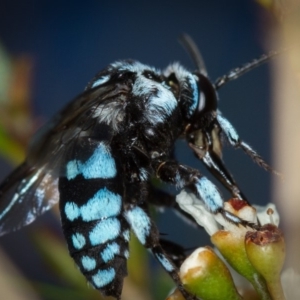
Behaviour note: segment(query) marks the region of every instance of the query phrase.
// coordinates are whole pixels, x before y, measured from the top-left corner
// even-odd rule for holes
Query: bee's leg
[[[224,186],[226,188],[230,191],[233,197],[238,198],[242,200],[244,200],[248,203],[249,203],[246,197],[239,188],[229,171],[227,169],[221,158],[212,150],[210,148],[202,159],[203,164],[207,167],[207,168]]]
[[[151,250],[156,258],[162,266],[169,274],[172,278],[186,300],[196,300],[196,298],[184,289],[184,288],[178,274],[179,270],[173,260],[163,248],[160,242],[159,232],[156,226],[151,219],[146,208],[142,205],[138,206],[132,203],[126,205],[125,208],[124,216],[133,231],[143,246]]]
[[[240,138],[234,127],[232,125],[224,116],[219,113],[217,116],[217,121],[219,126],[221,130],[224,134],[229,143],[235,148],[241,148],[246,154],[250,156],[252,160],[267,171],[273,172],[274,173],[278,173],[272,169],[256,151],[249,145],[242,140]]]
[[[221,195],[216,186],[199,172],[199,171],[188,166],[180,164],[176,161],[170,160],[161,161],[163,160],[158,160],[153,162],[153,167],[156,171],[156,176],[166,183],[170,183],[180,188],[186,188],[190,189],[193,194],[198,198],[203,201],[209,211],[210,211],[214,214],[220,213],[226,220],[237,225],[242,224],[240,225],[253,227],[253,224],[241,219],[229,212],[224,209],[224,203]]]

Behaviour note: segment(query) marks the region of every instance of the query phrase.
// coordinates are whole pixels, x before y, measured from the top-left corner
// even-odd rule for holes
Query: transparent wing
[[[59,176],[60,167],[63,162],[65,152],[70,151],[75,144],[76,146],[76,140],[80,137],[96,137],[100,139],[102,131],[98,128],[105,126],[101,121],[101,115],[107,113],[107,107],[110,107],[114,104],[118,103],[118,91],[114,90],[114,85],[108,85],[86,91],[74,100],[68,105],[57,115],[41,128],[33,138],[29,146],[28,155],[26,160],[28,165],[38,168],[42,166],[46,166],[47,170],[55,177]]]
[[[104,139],[109,141],[115,130],[109,124],[109,119],[113,120],[116,116],[112,112],[118,111],[121,98],[123,102],[129,87],[125,84],[121,84],[111,81],[86,91],[69,104],[57,115],[44,126],[34,137],[29,147],[28,155],[26,161],[15,170],[11,174],[0,186],[0,236],[10,231],[14,231],[32,222],[40,215],[52,207],[59,200],[58,185],[58,179],[65,163],[66,154],[76,150],[82,137],[88,138],[89,137],[100,141]],[[110,118],[105,115],[111,114]]]
[[[23,226],[27,225],[34,221],[37,217],[53,206],[59,199],[57,186],[58,182],[58,178],[53,178],[50,174],[46,173],[44,168],[36,169],[31,169],[26,163],[22,163],[0,186],[0,192],[1,196],[0,201],[0,236],[8,232],[17,230]]]

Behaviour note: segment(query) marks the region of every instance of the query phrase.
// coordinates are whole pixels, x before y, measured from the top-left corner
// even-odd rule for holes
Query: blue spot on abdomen
[[[83,267],[86,271],[90,271],[94,269],[95,269],[96,265],[96,261],[95,258],[93,258],[88,256],[84,256],[81,258],[81,262]]]
[[[98,191],[86,204],[82,206],[80,210],[83,221],[89,221],[112,217],[119,215],[121,210],[122,200],[121,196],[110,191],[106,187]]]
[[[107,245],[101,253],[100,255],[103,261],[106,263],[112,260],[115,256],[115,255],[120,254],[120,246],[115,242],[112,243]]]
[[[86,242],[85,237],[80,233],[76,233],[72,235],[72,239],[73,247],[78,250],[82,249],[85,246]]]
[[[77,204],[73,202],[68,202],[65,204],[65,208],[64,211],[68,220],[73,221],[79,217],[80,215],[80,210]]]
[[[80,207],[75,203],[71,201],[66,203],[64,208],[64,212],[66,216],[69,221],[73,221],[78,218],[81,217],[83,221],[88,222],[117,216],[120,214],[122,206],[122,200],[121,196],[115,193],[110,191],[105,187],[96,192],[92,198],[88,200],[86,204],[85,204]]]
[[[101,288],[108,284],[112,282],[115,277],[116,274],[114,269],[113,268],[109,268],[109,269],[100,270],[95,274],[97,275],[92,276],[92,280],[96,288]]]
[[[103,244],[108,241],[114,239],[118,237],[121,231],[121,226],[120,221],[116,218],[109,218],[99,221],[98,223],[91,231],[89,234],[89,238],[92,245],[93,246]]]
[[[92,179],[101,178],[106,179],[115,177],[117,173],[115,161],[111,154],[110,149],[105,143],[101,142],[87,161],[83,162],[79,160],[72,160],[67,163],[66,168],[66,176],[68,180],[74,179],[77,175],[82,174],[85,179]]]

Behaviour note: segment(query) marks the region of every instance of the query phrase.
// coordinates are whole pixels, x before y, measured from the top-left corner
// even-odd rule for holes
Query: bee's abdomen
[[[70,253],[76,263],[91,285],[98,289],[107,295],[111,295],[118,298],[121,293],[123,284],[123,279],[127,274],[126,262],[129,255],[128,246],[128,242],[130,237],[129,226],[122,214],[123,210],[122,197],[122,185],[115,160],[111,154],[110,149],[104,143],[100,143],[94,149],[89,157],[82,158],[79,152],[66,161],[66,165],[65,176],[61,177],[59,181],[60,205],[62,225],[63,231],[67,241]]]

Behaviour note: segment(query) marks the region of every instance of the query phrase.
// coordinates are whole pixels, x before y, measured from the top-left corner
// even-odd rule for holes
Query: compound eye
[[[197,107],[195,113],[196,117],[199,117],[200,114],[203,114],[209,112],[216,111],[217,109],[217,96],[216,91],[213,85],[207,77],[200,73],[195,73],[194,76],[196,76],[198,80],[197,81],[199,93],[199,95]]]
[[[179,83],[177,77],[176,78],[175,73],[171,73],[166,79],[166,84],[170,87],[172,91],[176,98],[177,97],[178,97],[180,89]]]

